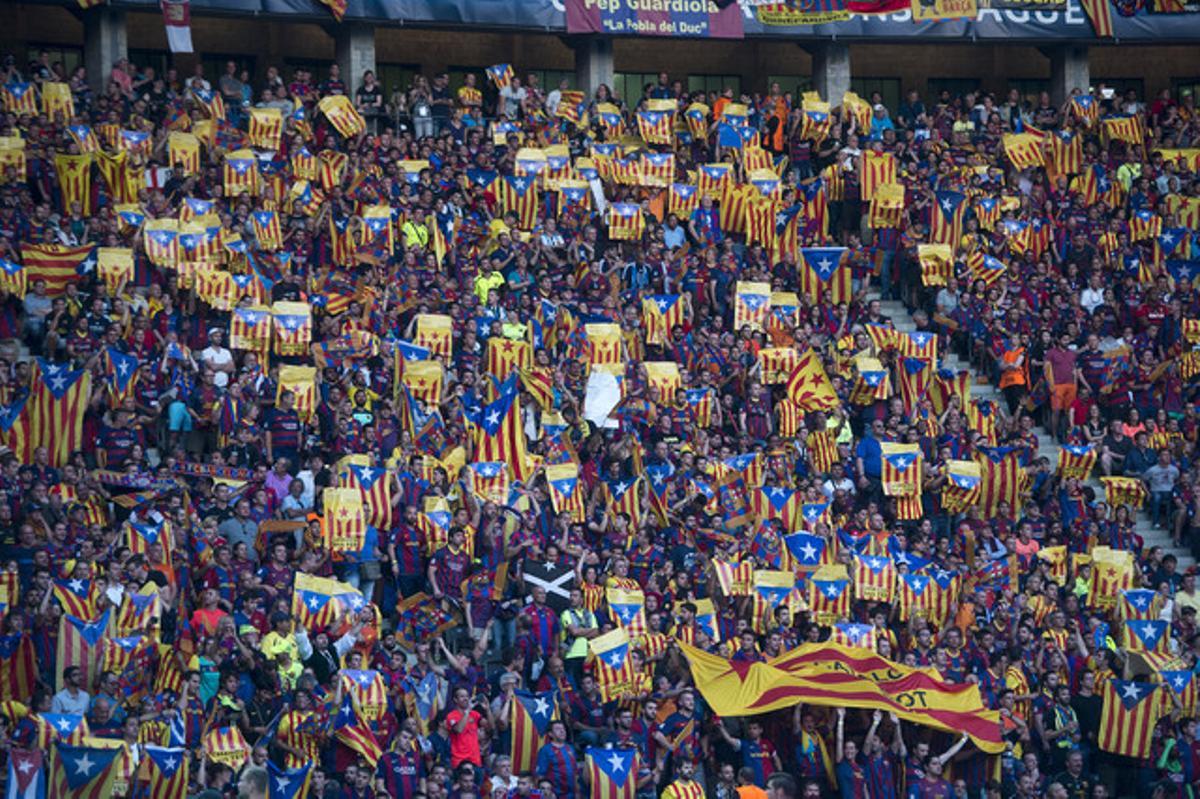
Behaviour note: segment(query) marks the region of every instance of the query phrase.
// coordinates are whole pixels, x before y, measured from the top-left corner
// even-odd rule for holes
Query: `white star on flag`
[[[1136,700],[1140,698],[1140,691],[1136,684],[1128,682],[1122,690],[1122,698],[1127,698]]]
[[[538,696],[535,701],[534,712],[535,715],[542,716],[548,715],[550,710],[548,702],[542,697]]]
[[[608,761],[612,770],[615,772],[623,771],[625,767],[624,759],[619,754],[614,753],[610,756]]]
[[[611,668],[616,669],[620,668],[622,664],[622,659],[620,655],[616,653],[613,653],[608,662]]]
[[[78,774],[86,775],[90,774],[95,763],[90,759],[89,755],[85,753],[81,758],[76,761],[75,766],[75,772]]]
[[[813,547],[811,543],[806,543],[800,550],[803,556],[803,559],[807,561],[815,559],[817,553],[815,547]]]

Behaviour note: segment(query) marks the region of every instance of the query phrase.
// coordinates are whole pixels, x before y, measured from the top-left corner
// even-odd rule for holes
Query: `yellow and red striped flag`
[[[805,295],[815,303],[830,301],[836,304],[849,302],[853,297],[851,268],[846,259],[847,247],[807,247],[801,249],[798,267],[801,287]]]
[[[921,518],[922,514],[921,506],[923,467],[923,459],[918,445],[884,442],[882,448],[881,479],[884,495],[895,498],[898,519],[909,521]]]
[[[287,356],[308,354],[312,333],[311,309],[308,303],[283,301],[273,303],[272,310],[274,337],[274,350],[277,355]]]
[[[610,203],[607,219],[610,238],[616,240],[640,240],[645,230],[645,220],[640,206],[635,203]]]
[[[283,128],[283,119],[280,109],[274,108],[250,108],[247,140],[250,145],[257,148],[274,151],[279,149]]]
[[[687,295],[673,294],[669,295],[654,295],[642,299],[642,319],[645,332],[645,342],[649,345],[666,345],[670,339],[670,333],[675,327],[684,325],[689,305]]]
[[[838,407],[839,400],[831,382],[819,358],[810,347],[797,361],[787,383],[787,392],[790,400],[803,410],[831,410]]]
[[[414,343],[429,350],[431,355],[449,358],[452,353],[453,320],[449,316],[437,314],[419,314],[416,318],[416,327],[414,339]]]
[[[734,313],[734,329],[739,331],[746,327],[756,331],[764,331],[769,308],[771,288],[769,283],[738,281],[736,285]]]
[[[585,517],[583,490],[579,480],[579,470],[577,464],[569,462],[545,466],[545,475],[552,505],[556,513],[569,513],[573,522],[582,522]]]
[[[364,670],[342,669],[340,673],[345,694],[350,697],[355,707],[362,717],[369,722],[374,722],[381,718],[386,711],[388,701],[386,684],[382,675],[376,670]]]
[[[1097,740],[1099,748],[1103,751],[1140,760],[1150,757],[1153,732],[1163,711],[1163,705],[1158,698],[1159,685],[1111,678],[1102,687],[1103,706]]]
[[[855,594],[861,600],[891,602],[894,596],[896,573],[894,562],[888,557],[877,555],[860,555],[854,554],[853,558]]]
[[[1043,146],[1043,136],[1027,133],[1004,134],[1002,142],[1005,154],[1012,165],[1019,170],[1043,166],[1044,162]]]
[[[37,683],[39,671],[37,654],[31,637],[26,633],[12,633],[0,637],[0,701],[27,701],[33,694]],[[10,608],[15,604],[10,596],[9,604]]]
[[[57,740],[51,750],[46,780],[46,796],[52,799],[107,799],[114,794],[114,783],[121,769],[125,748],[121,741],[108,741],[98,738],[90,738],[91,742],[100,743],[102,746],[73,746]]]
[[[332,487],[322,490],[323,514],[328,547],[335,552],[357,553],[361,550],[365,541],[366,529],[366,515],[361,493],[357,489]]]
[[[1142,479],[1130,477],[1105,477],[1100,478],[1105,490],[1105,500],[1112,509],[1123,505],[1134,511],[1139,510],[1147,499],[1147,491]]]
[[[75,115],[75,108],[70,87],[68,83],[46,81],[42,83],[41,89],[42,111],[53,122],[59,125],[67,125]]]
[[[954,269],[953,248],[948,244],[917,244],[918,262],[921,268],[921,277],[923,286],[946,286],[949,278],[953,277]]]
[[[1086,480],[1094,468],[1098,457],[1098,453],[1093,445],[1064,445],[1060,450],[1057,463],[1057,471],[1060,476],[1082,480]]]
[[[44,280],[46,284],[46,292],[48,296],[55,297],[65,292],[68,284],[77,282],[96,265],[97,254],[96,248],[90,245],[77,247],[72,247],[56,244],[21,244],[21,251],[28,284],[31,288],[38,280]]]
[[[108,633],[110,610],[105,610],[101,615],[92,619],[80,618],[65,612],[61,617],[58,634],[56,667],[58,671],[56,676],[58,690],[62,689],[62,672],[70,667],[78,667],[81,671],[81,685],[92,685],[99,672],[97,667],[101,651],[101,643]]]
[[[92,155],[86,153],[78,155],[55,154],[54,163],[63,202],[63,212],[70,214],[74,206],[78,204],[80,212],[85,216],[91,214],[91,175]]]
[[[522,230],[532,230],[537,224],[539,213],[539,193],[537,187],[537,180],[535,176],[505,175],[495,184],[497,200],[503,213],[514,213],[518,220],[518,227]]]
[[[283,245],[283,236],[278,213],[273,210],[259,210],[251,213],[251,221],[254,234],[260,249],[270,251],[280,250]]]
[[[469,464],[465,467],[464,477],[467,488],[474,496],[485,502],[489,502],[502,506],[507,506],[510,488],[510,476],[507,464],[501,461],[493,462],[480,462]]]
[[[673,144],[674,122],[675,112],[663,111],[650,111],[637,112],[637,122],[640,135],[646,143],[654,145],[669,145]]]
[[[34,84],[26,82],[20,82],[12,81],[0,86],[0,97],[3,101],[4,111],[18,115],[37,115],[38,111],[37,93]]]
[[[188,794],[190,759],[188,751],[182,747],[164,747],[148,744],[144,748],[147,764],[149,799],[184,799]]]
[[[367,523],[382,531],[391,530],[393,522],[393,497],[391,473],[387,469],[363,464],[351,463],[339,474],[339,486],[358,490],[362,498]]]
[[[898,228],[901,224],[905,203],[905,189],[903,185],[898,183],[885,183],[877,187],[874,195],[870,202],[869,213],[869,225],[874,228]]]
[[[226,154],[224,169],[224,190],[226,195],[231,197],[243,194],[256,194],[258,183],[258,161],[253,151],[247,149],[231,151]]]
[[[966,195],[955,191],[937,191],[935,195],[935,202],[932,209],[932,220],[929,237],[930,241],[949,245],[955,249],[961,244],[963,221],[967,204]]]
[[[100,247],[97,251],[97,271],[105,286],[110,296],[118,296],[120,287],[132,281],[134,277],[134,261],[132,249],[123,247]]]
[[[1110,38],[1114,36],[1114,30],[1111,5],[1110,0],[1080,0],[1080,4],[1091,23],[1096,36],[1102,38]]]
[[[30,394],[30,424],[36,446],[47,447],[51,466],[61,466],[67,463],[75,452],[84,448],[83,421],[91,396],[91,372],[84,370],[70,370],[64,365],[38,359],[34,368]]]
[[[530,773],[536,765],[538,752],[546,742],[548,737],[550,722],[559,718],[559,710],[555,692],[533,693],[525,691],[515,691],[510,700],[511,760],[514,773]]]
[[[527,341],[510,339],[494,336],[488,339],[485,365],[486,371],[501,382],[516,370],[532,368],[533,363],[533,348]]]
[[[214,728],[205,735],[202,742],[202,748],[208,760],[228,766],[236,772],[249,759],[250,749],[238,726]]]
[[[645,610],[645,598],[642,589],[627,589],[609,586],[606,590],[606,600],[613,619],[632,639],[647,633],[647,622]]]
[[[878,152],[868,149],[862,153],[861,198],[868,202],[874,199],[877,189],[883,185],[896,184],[898,180],[897,169],[897,162],[895,156],[889,152]]]
[[[469,421],[475,438],[475,458],[482,462],[501,461],[507,464],[514,478],[523,482],[530,478],[531,465],[526,454],[526,441],[521,419],[518,385],[518,375],[512,374],[503,382],[494,401],[483,407],[475,418]]]
[[[831,567],[823,567],[813,574],[809,582],[810,588],[809,603],[812,614],[817,623],[823,625],[830,625],[838,621],[847,620],[850,614],[852,593],[851,582],[846,574],[845,567],[839,564]]]
[[[1102,118],[1102,128],[1104,133],[1109,139],[1118,140],[1134,145],[1143,145],[1145,132],[1140,118],[1136,115],[1120,114]]]
[[[339,134],[346,139],[351,139],[358,135],[366,130],[366,123],[362,116],[354,107],[350,99],[343,95],[328,95],[320,100],[317,107]]]

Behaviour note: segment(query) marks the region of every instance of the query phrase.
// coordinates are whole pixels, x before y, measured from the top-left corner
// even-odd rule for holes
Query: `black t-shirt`
[[[381,92],[378,85],[369,88],[365,85],[356,90],[356,97],[362,106],[362,112],[364,116],[368,116],[377,115],[381,109],[374,106],[377,99],[381,97]]]
[[[432,109],[432,116],[435,118],[449,118],[451,114],[452,104],[450,95],[448,89],[436,87],[431,89]]]

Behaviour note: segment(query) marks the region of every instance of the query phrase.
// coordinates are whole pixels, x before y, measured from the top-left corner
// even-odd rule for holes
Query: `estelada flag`
[[[869,601],[892,602],[894,595],[896,575],[895,566],[891,558],[878,555],[857,555],[853,556],[855,592],[858,598]]]
[[[936,594],[938,590],[931,577],[927,574],[899,573],[896,582],[899,617],[902,621],[906,621],[916,616],[929,616],[933,609]]]
[[[533,363],[533,347],[526,341],[509,339],[504,337],[492,336],[488,340],[485,364],[486,371],[501,382],[516,370],[532,368]]]
[[[835,577],[818,573],[809,580],[810,590],[809,604],[814,618],[819,625],[830,625],[837,621],[847,619],[850,613],[852,589],[851,582],[847,577]],[[838,567],[844,573],[844,567]],[[834,577],[826,580],[825,577]]]
[[[1149,620],[1158,618],[1162,607],[1162,600],[1158,592],[1150,589],[1129,589],[1120,591],[1117,606],[1117,617],[1126,621]]]
[[[888,152],[878,152],[868,149],[862,155],[861,196],[864,201],[872,201],[878,188],[885,185],[897,183],[897,164],[895,156]]]
[[[870,201],[869,216],[869,225],[874,228],[898,228],[902,221],[905,202],[905,190],[903,184],[893,183],[885,183],[877,187],[874,196]]]
[[[853,297],[851,269],[845,259],[847,248],[841,247],[827,247],[823,248],[801,248],[801,262],[799,266],[801,291],[816,304],[828,300],[836,304],[849,302]]]
[[[483,407],[475,417],[469,420],[475,439],[475,457],[482,462],[503,461],[508,465],[515,479],[523,482],[530,478],[531,465],[527,456],[525,436],[522,426],[517,382],[518,376],[514,374],[508,377],[499,388],[496,400]]]
[[[1123,505],[1135,511],[1141,508],[1147,497],[1147,491],[1141,479],[1124,477],[1102,477],[1101,481],[1104,486],[1106,501],[1110,507],[1115,508]]]
[[[354,107],[350,99],[343,95],[328,95],[320,100],[318,108],[326,117],[330,123],[343,138],[351,139],[366,130],[366,123],[362,116]]]
[[[238,306],[233,309],[231,313],[229,345],[231,349],[264,353],[269,349],[271,337],[272,318],[271,309],[264,306]]]
[[[1005,154],[1012,165],[1019,170],[1041,166],[1045,163],[1042,147],[1043,137],[1028,133],[1005,133],[1003,137],[1003,145]]]
[[[78,282],[83,276],[95,268],[97,261],[96,247],[91,245],[76,247],[54,244],[21,244],[22,259],[27,275],[28,286],[32,287],[38,280],[44,280],[46,284],[46,294],[51,297],[56,297],[65,292],[68,284]]]
[[[1057,462],[1057,471],[1059,476],[1084,480],[1090,475],[1096,464],[1098,454],[1094,446],[1088,445],[1064,445],[1060,450]]]
[[[768,283],[739,281],[736,285],[734,315],[734,328],[739,331],[745,327],[758,331],[764,331],[766,319],[768,313],[771,288]]]
[[[237,196],[243,194],[253,194],[257,192],[259,170],[257,156],[250,150],[236,150],[226,154],[224,169],[224,189],[227,196]]]
[[[1097,742],[1102,751],[1138,759],[1146,759],[1150,754],[1153,731],[1162,713],[1162,703],[1158,701],[1158,685],[1117,679],[1113,677],[1102,686],[1103,704]]]
[[[657,111],[640,111],[637,115],[638,126],[640,135],[646,143],[654,145],[672,145],[674,126],[674,113]]]
[[[294,408],[302,421],[309,422],[315,412],[317,403],[316,372],[316,367],[285,364],[280,366],[278,376],[278,385],[276,395],[276,404],[278,404],[283,392],[288,390],[293,394],[295,402]]]
[[[497,461],[468,464],[464,471],[465,482],[469,491],[480,500],[502,506],[507,506],[510,488],[509,470],[506,463]]]
[[[639,759],[638,750],[632,747],[610,748],[588,747],[585,757],[585,767],[589,773],[590,795],[589,799],[632,799],[636,796],[639,770]]]
[[[788,380],[787,389],[789,399],[803,410],[831,410],[839,406],[839,400],[831,382],[815,352],[810,347],[798,360]]]
[[[149,799],[182,799],[187,796],[190,766],[189,752],[183,747],[164,747],[146,743],[144,749],[147,764]]]
[[[625,362],[624,340],[619,325],[608,323],[589,323],[584,326],[587,349],[588,364],[593,367],[609,364],[621,364]]]
[[[315,576],[301,572],[296,574],[293,586],[291,609],[298,623],[303,625],[308,630],[326,629],[347,612],[360,610],[368,605],[360,592],[346,583],[334,579]]]
[[[874,652],[876,645],[875,629],[873,625],[849,622],[842,622],[832,625],[829,643],[848,648],[855,648]]]
[[[123,746],[115,747],[72,746],[61,742],[55,742],[51,751],[48,773],[47,796],[51,799],[106,799],[113,795],[113,784],[120,767],[119,759],[123,757],[125,750]]]
[[[364,670],[342,669],[340,673],[342,684],[346,694],[350,697],[359,713],[369,722],[373,722],[382,717],[388,706],[387,686],[380,672],[372,669]]]
[[[757,359],[760,370],[760,380],[765,385],[776,385],[786,383],[800,357],[800,352],[790,345],[781,347],[764,347],[758,351]]]
[[[278,301],[273,304],[272,310],[274,337],[274,350],[277,355],[287,356],[308,354],[312,334],[311,311],[309,304],[300,302]]]
[[[647,389],[653,388],[656,392],[658,404],[664,406],[673,406],[676,394],[682,387],[682,379],[677,363],[673,361],[644,361],[643,365],[646,373]]]
[[[362,496],[367,523],[383,531],[391,530],[393,518],[392,491],[392,479],[389,471],[385,468],[353,463],[347,466],[339,475],[339,482],[343,487],[357,489]]]
[[[852,404],[859,405],[870,405],[878,401],[885,400],[890,396],[890,382],[888,372],[877,358],[862,355],[854,359],[854,365],[856,378],[849,399]]]
[[[723,594],[727,596],[748,596],[752,593],[752,589],[755,574],[753,564],[747,560],[736,563],[731,563],[715,557],[712,562],[713,570]]]
[[[948,513],[961,513],[978,501],[982,479],[981,465],[977,461],[951,460],[946,462],[947,482],[944,486],[941,494],[943,507]]]
[[[260,249],[271,251],[282,249],[283,244],[283,237],[278,213],[273,210],[259,210],[251,213],[251,221],[254,234]]]
[[[953,733],[966,733],[982,751],[993,753],[1004,751],[998,712],[986,709],[976,686],[951,686],[917,669],[911,669],[857,649],[840,649],[827,644],[807,645],[766,663],[755,663],[744,666],[680,643],[690,667],[695,684],[714,714],[723,715],[741,712],[762,713],[794,706],[799,700],[808,705],[831,707],[859,707],[891,712],[908,721]],[[816,662],[783,668],[787,660],[797,654],[815,656]],[[921,691],[924,701],[913,702],[913,690]],[[900,679],[889,679],[890,673],[902,673]]]
[[[70,214],[76,204],[83,215],[89,215],[91,211],[91,174],[92,158],[90,154],[69,155],[60,153],[55,155],[54,164],[62,197],[63,212]]]
[[[932,209],[932,220],[929,237],[932,242],[947,244],[953,247],[958,247],[961,241],[963,220],[967,203],[966,195],[955,191],[937,191],[935,195],[935,202]]]
[[[945,286],[949,278],[953,276],[954,269],[953,248],[948,244],[918,244],[918,261],[920,265],[922,282],[926,286]]]
[[[623,626],[616,626],[611,630],[589,641],[589,648],[595,659],[596,681],[604,701],[610,701],[621,698],[632,692],[635,675],[630,654],[631,642],[629,634]]]
[[[179,253],[178,230],[178,221],[174,219],[153,219],[146,220],[143,230],[143,245],[147,256],[152,263],[157,266],[174,268],[178,260]]]
[[[647,627],[645,611],[645,600],[643,592],[639,589],[629,589],[610,587],[606,589],[606,600],[613,620],[633,638],[645,634]]]
[[[497,200],[503,213],[512,213],[516,215],[519,229],[529,231],[537,225],[539,210],[539,195],[536,177],[505,175],[496,184]]]
[[[360,551],[364,545],[366,533],[366,516],[361,493],[355,489],[341,488],[326,488],[322,491],[323,515],[326,535],[329,547],[332,551],[355,553]]]
[[[69,85],[65,83],[47,81],[42,83],[41,89],[42,95],[42,111],[53,122],[60,125],[66,125],[75,115],[75,110],[72,93]]]
[[[123,247],[100,247],[97,251],[97,267],[99,275],[107,288],[110,296],[119,296],[119,289],[123,284],[127,284],[134,279],[134,262],[132,249]]]
[[[68,462],[73,453],[84,447],[83,421],[91,395],[92,374],[85,370],[69,370],[65,365],[52,363],[39,358],[34,369],[30,393],[30,426],[36,446],[47,447],[51,465],[60,466]]]
[[[32,640],[28,634],[20,633],[0,636],[0,701],[27,701],[32,695],[39,675],[37,654]]]
[[[582,486],[580,486],[578,466],[574,463],[559,463],[545,467],[545,475],[552,505],[556,513],[568,513],[574,522],[582,522],[585,517],[585,509]]]
[[[513,68],[507,63],[502,63],[491,66],[486,69],[486,73],[498,91],[511,84],[514,74]]]
[[[635,203],[614,203],[610,204],[607,219],[610,238],[617,240],[631,240],[635,241],[641,239],[645,229],[645,220],[640,206]]]
[[[172,131],[168,137],[168,161],[170,166],[178,170],[180,175],[184,177],[195,175],[199,173],[201,164],[200,149],[200,141],[195,135],[181,131]]]
[[[416,318],[416,328],[414,343],[427,348],[432,355],[449,358],[452,353],[453,320],[449,316],[436,314],[419,314]]]
[[[534,693],[520,690],[514,692],[510,704],[511,757],[514,773],[528,773],[536,766],[538,750],[547,742],[550,723],[560,716],[555,692]]]
[[[4,109],[8,112],[18,115],[36,115],[38,110],[37,94],[33,83],[13,81],[0,86],[0,96],[3,100]]]
[[[267,150],[278,150],[283,130],[283,120],[281,111],[277,108],[251,108],[248,126],[248,143],[252,146]]]
[[[202,743],[203,751],[209,760],[227,766],[236,771],[249,759],[250,750],[239,728],[234,726],[231,727],[218,727],[211,730],[204,736]]]
[[[82,619],[65,612],[60,619],[56,664],[58,671],[56,677],[59,690],[62,688],[62,672],[72,666],[80,668],[83,685],[92,685],[97,672],[96,666],[100,654],[101,642],[108,633],[108,624],[111,611],[107,610],[95,619]]]
[[[687,295],[673,294],[669,295],[653,295],[642,299],[642,319],[645,330],[645,340],[647,345],[666,345],[670,339],[670,332],[677,326],[682,327],[686,320],[686,311],[688,306]]]

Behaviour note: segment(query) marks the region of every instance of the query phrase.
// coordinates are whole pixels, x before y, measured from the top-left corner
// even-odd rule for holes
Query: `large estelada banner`
[[[625,35],[710,38],[743,38],[743,18],[737,2],[719,10],[712,0],[565,0],[567,33],[593,33]]]

